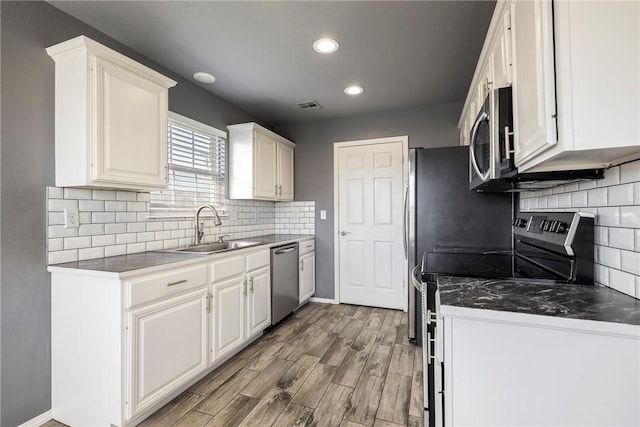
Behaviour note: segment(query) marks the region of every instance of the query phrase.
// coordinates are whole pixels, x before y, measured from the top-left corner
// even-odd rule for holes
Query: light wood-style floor
[[[364,425],[382,427],[423,426],[422,349],[409,344],[406,335],[406,314],[400,311],[366,307],[310,303],[147,419],[140,426],[225,426],[325,426],[360,427]]]

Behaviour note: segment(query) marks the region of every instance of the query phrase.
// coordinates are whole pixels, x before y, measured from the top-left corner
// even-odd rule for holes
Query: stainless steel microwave
[[[513,161],[514,154],[512,145],[513,129],[512,87],[506,87],[493,90],[489,92],[481,108],[471,129],[470,142],[470,190],[490,190],[495,184],[495,180],[499,180],[513,176],[517,171]]]

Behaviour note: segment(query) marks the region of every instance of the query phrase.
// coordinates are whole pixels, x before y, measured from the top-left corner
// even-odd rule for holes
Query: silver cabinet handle
[[[243,291],[243,296],[246,296],[247,294],[247,292],[246,281],[242,281]]]
[[[254,293],[254,290],[253,277],[250,277],[249,280],[249,291],[252,293]]]
[[[345,236],[349,234],[350,234],[352,233],[344,230],[340,232],[340,235]]]
[[[184,280],[180,280],[173,282],[167,283],[166,286],[168,287],[181,284],[184,283],[188,282],[187,281],[186,279],[182,279]]]
[[[281,197],[282,193],[282,185],[279,185],[279,194]]]
[[[274,185],[274,193],[277,197],[278,193],[278,186],[276,185]]]
[[[514,132],[509,132],[509,126],[505,126],[504,130],[505,136],[505,146],[506,156],[505,154],[506,159],[510,159],[511,157],[511,149],[510,136],[514,135]]]
[[[408,241],[407,226],[408,204],[408,193],[409,183],[407,182],[405,183],[404,200],[404,205],[402,221],[403,242],[403,246],[405,258],[406,260],[408,256]]]
[[[300,270],[303,271],[304,271],[304,263],[301,259],[300,264]]]

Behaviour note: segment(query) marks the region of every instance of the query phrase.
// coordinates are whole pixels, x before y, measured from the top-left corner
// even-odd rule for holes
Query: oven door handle
[[[421,264],[417,265],[412,269],[411,278],[412,283],[416,290],[420,291],[421,293],[423,290],[423,288],[421,280],[418,280],[416,276],[421,268]]]

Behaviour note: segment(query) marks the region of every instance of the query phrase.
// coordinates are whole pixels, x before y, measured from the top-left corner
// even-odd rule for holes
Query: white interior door
[[[338,216],[337,221],[338,247],[338,262],[339,302],[389,308],[405,309],[405,271],[402,226],[404,184],[403,155],[407,138],[381,140],[386,142],[362,141],[362,145],[337,146],[337,162]]]

